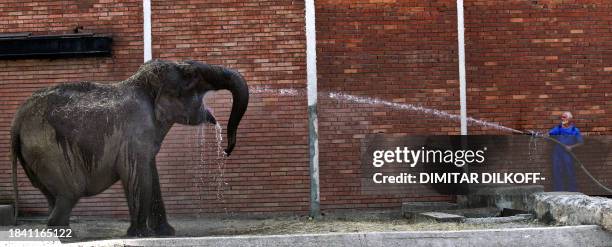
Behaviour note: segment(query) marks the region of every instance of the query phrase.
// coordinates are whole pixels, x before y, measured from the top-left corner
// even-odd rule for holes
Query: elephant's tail
[[[11,134],[11,149],[12,171],[12,182],[14,193],[14,208],[15,224],[17,224],[18,209],[19,193],[17,183],[17,163],[19,159],[19,156],[21,152],[19,135],[17,133],[19,132],[13,130]]]

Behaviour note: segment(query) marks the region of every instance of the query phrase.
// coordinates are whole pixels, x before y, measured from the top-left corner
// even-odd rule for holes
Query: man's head
[[[573,119],[573,116],[571,112],[567,111],[563,113],[560,118],[561,118],[561,122],[564,127],[565,127],[569,126]]]

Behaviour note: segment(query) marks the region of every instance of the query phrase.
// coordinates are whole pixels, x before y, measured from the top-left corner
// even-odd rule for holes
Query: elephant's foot
[[[139,228],[132,226],[131,225],[127,231],[127,236],[134,237],[143,237],[152,236],[153,234],[153,232],[149,229],[146,227],[142,228]]]
[[[156,227],[154,229],[155,234],[159,236],[174,236],[175,234],[175,229],[170,225],[166,222],[167,223],[163,223]]]

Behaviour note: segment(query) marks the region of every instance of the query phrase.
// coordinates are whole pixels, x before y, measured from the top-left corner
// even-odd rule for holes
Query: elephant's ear
[[[178,63],[178,71],[182,78],[181,82],[178,89],[182,94],[188,94],[190,95],[194,93],[194,91],[200,91],[198,87],[203,79],[202,77],[191,64],[187,63],[188,62]]]
[[[154,106],[154,111],[155,119],[160,122],[167,122],[169,119],[168,113],[166,107],[166,103],[165,105],[166,100],[162,99],[164,92],[164,84],[162,83],[157,91],[157,94],[154,101],[153,108]]]

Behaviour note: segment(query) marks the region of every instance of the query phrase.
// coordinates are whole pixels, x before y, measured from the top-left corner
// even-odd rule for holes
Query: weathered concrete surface
[[[12,205],[0,205],[0,225],[4,226],[13,225],[14,225],[15,221],[14,213],[14,209]]]
[[[400,246],[518,246],[536,246],[540,247],[555,246],[609,246],[612,241],[612,234],[602,230],[599,226],[590,225],[588,226],[577,226],[534,228],[502,229],[490,230],[454,231],[395,232],[344,233],[330,234],[277,235],[265,236],[206,237],[187,238],[131,239],[107,240],[69,244],[65,246],[217,246],[221,247],[240,246],[310,246],[314,247],[327,246],[383,246],[387,247]]]
[[[470,224],[497,224],[501,223],[518,222],[523,222],[528,221],[533,219],[533,215],[529,214],[519,214],[514,216],[500,217],[493,217],[471,218],[466,218],[463,222],[463,223]]]
[[[436,211],[451,210],[458,209],[458,205],[453,203],[443,202],[403,202],[401,210],[403,216],[410,219],[414,219],[414,218],[418,213]]]
[[[446,213],[440,212],[424,212],[416,215],[416,219],[417,221],[422,220],[427,220],[431,221],[432,220],[438,222],[462,222],[465,218],[464,216],[460,215]]]
[[[495,217],[499,216],[500,212],[500,210],[494,207],[485,207],[481,208],[462,208],[451,210],[444,210],[440,211],[443,212],[451,214],[461,215],[467,218],[476,218],[491,217]]]
[[[599,225],[608,231],[612,231],[612,200],[607,198],[599,197],[593,197],[585,195],[581,193],[571,192],[542,192],[533,195],[534,200],[533,209],[538,219],[548,223],[554,223],[562,225],[570,225],[593,224]]]
[[[529,205],[533,204],[531,195],[535,193],[543,192],[543,186],[539,185],[477,185],[470,187],[470,192],[468,196],[468,207],[495,207],[499,209],[507,208],[510,209],[523,210],[527,211],[529,209]]]

